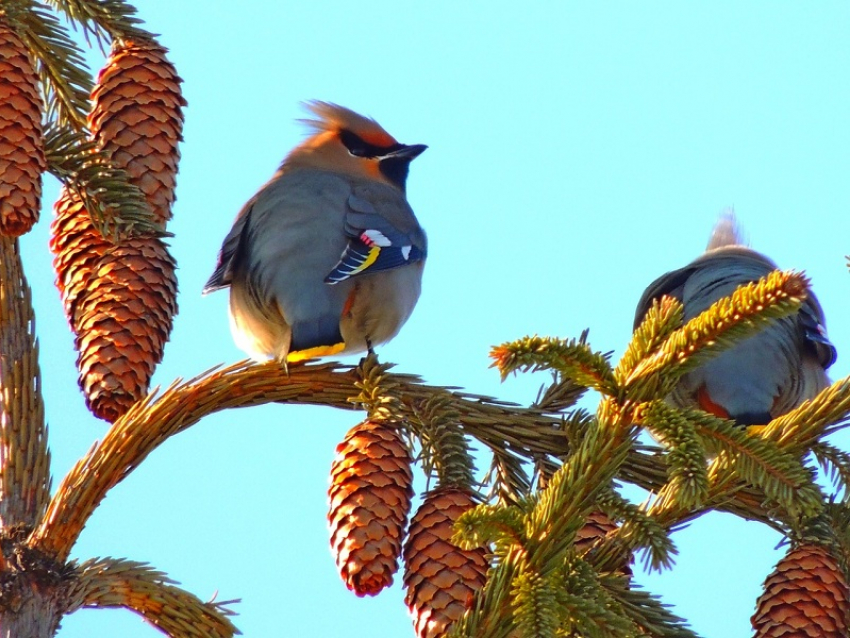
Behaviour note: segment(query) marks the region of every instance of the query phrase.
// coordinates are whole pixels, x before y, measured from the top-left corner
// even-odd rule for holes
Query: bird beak
[[[383,155],[381,159],[384,160],[392,158],[403,159],[409,161],[411,161],[417,157],[428,148],[426,145],[420,144],[414,145],[406,145],[399,149]]]

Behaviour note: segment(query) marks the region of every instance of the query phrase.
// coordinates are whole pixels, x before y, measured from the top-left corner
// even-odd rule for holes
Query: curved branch
[[[106,558],[89,560],[78,567],[66,594],[68,603],[65,613],[69,614],[82,607],[107,608],[122,607],[135,612],[169,635],[203,638],[229,638],[240,633],[227,617],[235,614],[224,606],[235,601],[218,603],[210,602],[205,603],[193,595],[175,586],[176,582],[144,563],[121,559]]]
[[[299,365],[290,365],[288,373],[276,362],[258,364],[244,361],[223,369],[209,371],[187,382],[177,381],[159,396],[154,393],[138,403],[126,414],[115,422],[102,440],[72,468],[57,490],[42,521],[29,538],[28,544],[60,560],[65,560],[88,519],[109,490],[131,472],[165,440],[196,423],[205,416],[224,409],[257,405],[273,402],[314,404],[350,409],[354,407],[350,398],[358,393],[356,385],[361,379],[357,369],[332,363]],[[418,407],[436,392],[449,392],[452,409],[458,413],[465,432],[487,443],[505,445],[523,455],[567,453],[567,443],[558,418],[486,397],[449,391],[445,388],[428,386],[414,375],[387,374],[397,384],[404,408],[412,417]]]
[[[65,560],[88,519],[111,488],[122,480],[165,440],[196,423],[205,416],[224,409],[257,405],[274,402],[323,405],[344,409],[356,409],[354,401],[362,377],[358,369],[333,363],[290,365],[288,373],[276,362],[259,364],[244,361],[222,369],[214,369],[186,382],[177,381],[159,395],[152,393],[116,422],[99,443],[71,469],[57,490],[42,521],[29,538],[28,544],[58,559]],[[490,447],[504,450],[522,461],[547,456],[567,456],[569,444],[561,417],[491,398],[424,384],[416,375],[387,373],[387,377],[397,386],[403,409],[412,420],[434,393],[446,393],[450,399],[447,408],[457,412],[463,431]],[[655,492],[668,481],[663,454],[647,454],[636,449],[629,453],[618,476]],[[757,490],[736,486],[710,505],[750,519],[763,520],[767,519]],[[682,515],[688,520],[700,515],[701,511]],[[667,521],[671,525],[681,523],[682,519]]]

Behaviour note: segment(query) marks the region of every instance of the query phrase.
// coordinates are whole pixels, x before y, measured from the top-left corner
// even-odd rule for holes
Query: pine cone
[[[57,274],[56,285],[62,295],[66,316],[76,333],[77,320],[77,299],[87,291],[89,281],[99,259],[111,245],[96,231],[82,202],[78,197],[63,187],[54,206],[55,216],[51,226],[50,248],[54,255],[54,268]]]
[[[777,565],[774,571],[765,581],[764,592],[757,601],[756,611],[751,620],[755,632],[755,638],[837,638],[848,636],[848,613],[850,609],[850,590],[841,569],[836,561],[825,548],[812,544],[803,544],[792,549]]]
[[[576,547],[579,552],[583,552],[589,549],[597,539],[603,537],[613,530],[617,529],[617,525],[604,513],[598,510],[590,512],[583,527],[577,532],[575,543]]]
[[[414,619],[415,632],[419,638],[436,638],[445,636],[453,622],[460,618],[472,604],[476,592],[484,585],[488,566],[483,549],[464,551],[451,544],[454,523],[463,513],[474,505],[469,493],[459,488],[447,487],[437,489],[427,494],[421,506],[411,521],[409,532],[403,551],[405,566],[404,584],[407,590],[405,600]]]
[[[41,190],[41,175],[46,167],[42,135],[42,104],[39,88],[39,81],[26,47],[0,11],[0,233],[9,236],[18,236],[28,232],[39,217]]]
[[[410,508],[412,493],[411,457],[398,432],[387,425],[367,420],[351,429],[336,450],[337,454],[331,469],[331,484],[328,491],[330,504],[328,516],[331,533],[331,546],[342,578],[348,587],[359,596],[375,595],[393,582],[393,574],[397,571],[402,539]]]
[[[133,237],[114,245],[102,237],[91,222],[85,208],[75,195],[63,189],[55,207],[56,217],[52,227],[51,247],[55,255],[54,265],[67,316],[76,337],[80,383],[90,410],[97,416],[111,422],[118,418],[147,393],[150,379],[163,354],[177,310],[175,264],[164,243],[156,237]],[[152,41],[116,41],[92,95],[93,104],[89,122],[93,137],[117,167],[125,169],[132,183],[141,189],[162,228],[171,215],[183,120],[179,77],[165,57],[165,49]]]
[[[589,512],[585,524],[577,533],[575,543],[576,548],[579,553],[585,552],[591,549],[597,539],[604,537],[609,533],[617,529],[616,523],[609,518],[606,514],[598,510]],[[624,554],[622,560],[616,568],[620,573],[632,577],[633,573],[629,563],[631,557]]]
[[[143,192],[156,218],[163,226],[172,217],[171,206],[175,199],[176,174],[180,157],[178,142],[182,141],[183,116],[181,107],[187,105],[180,92],[181,80],[166,56],[167,50],[153,41],[126,41],[116,42],[92,93],[93,106],[89,119],[89,125],[101,148],[107,152],[117,166],[126,170],[131,182]]]
[[[67,317],[76,336],[75,343],[78,354],[79,381],[90,410],[100,418],[113,422],[147,393],[150,379],[161,358],[177,310],[175,264],[163,242],[159,238],[143,237],[126,239],[116,246],[103,238],[92,224],[87,211],[76,196],[64,189],[55,207],[56,215],[52,228],[51,247],[55,254],[54,264],[57,274],[57,285],[63,297]]]

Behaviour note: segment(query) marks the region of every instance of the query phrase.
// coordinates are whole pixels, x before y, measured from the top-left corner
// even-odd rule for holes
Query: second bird
[[[406,199],[405,187],[409,163],[428,147],[400,144],[373,120],[337,105],[316,101],[306,105],[318,119],[306,121],[315,133],[290,153],[272,178],[241,210],[220,251],[217,267],[204,289],[204,293],[230,286],[230,324],[237,345],[258,360],[273,358],[283,361],[296,361],[312,357],[363,352],[394,337],[411,314],[419,296],[427,246],[426,237]]]
[[[756,334],[727,349],[683,377],[668,398],[669,403],[681,408],[700,408],[723,418],[731,418],[743,425],[761,425],[788,412],[817,394],[830,383],[825,370],[836,360],[836,350],[827,338],[823,311],[811,289],[800,310],[794,315],[779,319]],[[743,245],[734,216],[725,214],[716,226],[705,253],[687,266],[661,276],[649,286],[638,303],[635,319],[635,328],[640,324],[653,301],[664,295],[675,297],[683,304],[685,321],[698,315],[719,299],[732,294],[737,287],[757,280],[778,268],[769,258]]]

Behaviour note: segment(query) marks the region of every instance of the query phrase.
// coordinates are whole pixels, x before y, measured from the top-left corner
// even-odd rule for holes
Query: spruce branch
[[[725,484],[719,490],[716,484],[710,488],[708,499],[702,508],[686,514],[680,511],[669,510],[662,516],[656,513],[659,522],[668,527],[680,523],[684,523],[698,518],[710,508],[728,512],[747,520],[755,520],[775,529],[780,533],[785,533],[785,529],[781,522],[774,520],[764,505],[765,497],[761,491],[739,481],[733,485]],[[667,484],[669,475],[666,454],[659,446],[639,445],[632,450],[618,475],[619,479],[632,483],[650,492],[658,492]]]
[[[373,353],[363,358],[355,370],[361,379],[354,385],[360,390],[360,394],[348,400],[352,403],[362,408],[367,412],[369,419],[382,422],[397,423],[403,419],[401,401],[398,395],[399,383],[386,373],[394,366],[390,364],[381,364]]]
[[[838,380],[818,394],[814,399],[807,401],[788,413],[771,421],[763,430],[761,436],[767,440],[774,441],[782,448],[792,453],[801,454],[822,437],[833,433],[850,425],[850,376]]]
[[[438,485],[443,486],[453,485],[471,489],[474,481],[475,467],[466,437],[459,426],[459,413],[454,409],[451,395],[446,391],[433,394],[419,405],[414,407],[414,413],[409,425],[416,431],[422,445],[423,465],[429,475],[431,469],[437,476]]]
[[[491,487],[487,499],[496,498],[501,502],[507,504],[514,504],[520,499],[530,493],[532,488],[532,480],[527,473],[524,460],[500,448],[490,447],[491,463],[482,483]]]
[[[493,366],[498,368],[503,380],[512,372],[521,371],[554,369],[581,386],[595,389],[605,394],[615,394],[616,384],[609,361],[610,355],[592,351],[583,339],[587,335],[586,331],[580,339],[565,340],[548,337],[528,337],[492,348],[490,355],[494,361]]]
[[[558,603],[560,584],[553,574],[545,576],[527,569],[520,572],[512,582],[511,598],[514,602],[514,609],[513,620],[516,631],[524,638],[530,638],[537,637],[541,638],[554,637],[560,624]]]
[[[475,514],[467,515],[458,537],[479,542],[488,538],[499,538],[495,543],[498,558],[485,588],[478,593],[475,605],[459,625],[456,636],[509,636],[514,622],[511,617],[524,602],[507,593],[522,591],[521,574],[535,574],[535,583],[543,583],[559,574],[573,549],[577,532],[584,525],[587,514],[610,484],[632,445],[638,429],[631,425],[632,415],[624,412],[609,399],[605,399],[580,444],[543,490],[530,497],[525,513],[522,538],[516,539],[516,522],[510,528],[514,533],[508,538],[499,536],[498,518],[492,514],[500,509],[485,509],[478,513],[485,529],[479,531],[471,530],[476,520]],[[583,618],[595,628],[599,618],[604,617],[605,605],[587,603],[588,616],[582,615],[585,603],[575,606],[582,596],[576,596],[568,601],[558,599],[561,604],[570,603],[561,619],[561,624],[583,623]],[[530,601],[526,612],[526,629],[535,626],[548,627],[552,621],[540,611],[538,598]],[[503,515],[514,522],[519,513],[515,510]]]
[[[650,492],[658,492],[668,481],[669,477],[668,464],[666,456],[666,450],[660,446],[637,443],[630,452],[627,461],[622,467],[617,478],[626,482],[634,484]]]
[[[640,636],[650,636],[654,638],[697,638],[697,634],[689,629],[685,620],[670,612],[668,606],[661,603],[658,598],[643,590],[638,586],[622,577],[611,575],[602,575],[601,583],[623,611],[626,616],[631,619],[635,626],[640,628]]]
[[[574,406],[585,393],[587,388],[577,383],[571,377],[564,377],[555,371],[552,384],[541,386],[535,401],[530,407],[548,413],[560,413]]]
[[[840,449],[828,443],[821,441],[811,446],[811,450],[812,454],[828,479],[832,483],[834,488],[841,491],[845,500],[850,496],[848,493],[848,486],[850,486],[850,453]]]
[[[453,624],[449,633],[449,638],[514,638],[513,629],[513,612],[510,597],[512,586],[518,572],[518,565],[523,562],[523,552],[516,544],[505,554],[496,556],[496,559],[490,569],[484,586],[475,597],[473,604],[466,614]]]
[[[528,562],[525,551],[516,546],[499,560],[490,571],[484,588],[476,597],[473,608],[453,626],[449,635],[458,638],[516,638],[521,635],[536,636],[535,630],[549,632],[556,623],[555,633],[547,635],[566,636],[632,637],[636,635],[634,626],[614,603],[606,590],[600,587],[597,574],[582,559],[565,556],[555,569],[544,573],[536,572]]]
[[[712,442],[712,449],[720,451],[707,468],[709,488],[701,507],[692,508],[672,497],[664,498],[663,491],[647,511],[660,524],[667,528],[692,520],[710,509],[728,511],[748,520],[758,520],[785,534],[785,525],[817,514],[821,509],[823,496],[814,481],[811,469],[803,465],[798,455],[790,454],[779,447],[749,433],[734,422],[721,419],[699,410],[681,410],[682,414],[692,422],[701,440]]]
[[[645,552],[645,568],[658,571],[673,567],[673,558],[677,553],[677,549],[669,534],[669,529],[648,513],[646,505],[637,505],[628,501],[612,488],[600,495],[598,505],[612,519],[624,521],[619,527],[608,535],[592,553],[588,560],[601,572],[616,571],[622,564],[623,558],[631,555],[639,549]]]
[[[586,515],[595,504],[599,496],[607,490],[625,460],[637,434],[637,428],[632,425],[632,414],[621,410],[611,399],[603,399],[597,414],[597,420],[585,435],[579,447],[573,452],[564,465],[553,476],[546,488],[540,492],[535,505],[528,518],[528,537],[537,544],[529,549],[529,563],[543,574],[555,568],[574,541],[576,533],[584,523]]]
[[[0,354],[0,467],[0,526],[6,529],[19,525],[32,528],[44,513],[50,496],[50,463],[38,358],[38,346],[35,334],[35,320],[30,291],[21,262],[18,240],[0,235]]]
[[[557,589],[559,606],[561,613],[561,635],[607,638],[632,638],[638,634],[638,629],[625,613],[623,609],[612,596],[608,588],[604,586],[599,574],[582,559],[573,557],[566,561],[562,571],[563,579],[561,587]]]
[[[56,10],[63,13],[76,25],[80,27],[87,44],[91,46],[90,37],[95,40],[102,52],[105,52],[106,42],[121,38],[125,39],[134,38],[153,39],[152,34],[139,27],[144,22],[135,16],[137,12],[135,8],[122,0],[98,0],[94,2],[90,0],[47,0]]]
[[[683,304],[674,298],[667,295],[658,300],[654,300],[642,321],[635,330],[634,334],[614,372],[618,384],[623,385],[627,382],[629,375],[640,362],[658,350],[669,337],[681,326],[683,319]]]
[[[624,380],[626,396],[634,402],[646,401],[666,396],[682,376],[737,342],[752,335],[773,321],[797,311],[805,299],[809,280],[802,274],[790,271],[775,271],[755,282],[739,287],[731,296],[720,299],[705,311],[672,333],[656,352],[637,363]]]
[[[28,48],[37,57],[37,71],[43,83],[48,121],[57,121],[60,126],[70,127],[80,131],[85,130],[89,108],[89,96],[93,87],[93,79],[80,48],[69,36],[67,30],[42,2],[35,0],[16,0],[3,6],[11,23]]]
[[[241,633],[227,617],[235,614],[226,606],[239,601],[211,602],[205,603],[193,595],[177,587],[177,583],[147,564],[122,559],[104,558],[86,561],[75,569],[66,596],[68,608],[66,613],[71,613],[82,607],[113,608],[120,607],[134,611],[168,635],[190,638],[228,638]]]
[[[827,528],[826,533],[819,533],[819,537],[832,542],[833,553],[846,573],[850,572],[850,506],[846,501],[838,502],[831,499],[826,505],[823,520]]]
[[[126,171],[115,166],[111,159],[100,149],[95,141],[89,139],[82,133],[71,128],[54,125],[45,130],[44,138],[45,154],[49,171],[81,200],[97,231],[105,238],[115,243],[127,238],[137,236],[170,236],[157,221],[144,195],[139,188],[132,184]]]
[[[112,425],[104,437],[68,473],[52,498],[42,521],[27,541],[50,556],[65,559],[94,510],[111,488],[132,472],[150,453],[171,436],[191,426],[205,416],[224,409],[276,402],[324,405],[350,410],[353,396],[363,379],[355,369],[337,364],[290,364],[288,371],[274,361],[260,364],[244,361],[224,368],[214,369],[186,382],[178,380],[160,394],[156,391],[135,405]],[[426,386],[417,376],[386,373],[386,382],[399,383],[398,396],[403,397],[404,419],[412,420],[418,407],[436,392],[448,392],[452,399],[452,406],[461,416],[465,432],[496,445],[499,439],[511,439],[532,452],[563,448],[563,434],[558,432],[560,421],[527,409],[479,396],[450,391],[445,388]]]
[[[777,445],[759,437],[750,435],[735,422],[718,418],[698,410],[684,410],[685,414],[695,423],[698,434],[705,440],[711,440],[720,451],[708,468],[710,482],[719,487],[735,484],[739,479],[763,491],[767,498],[779,504],[792,520],[800,516],[807,518],[818,513],[822,507],[823,495],[815,483],[812,471],[803,464],[799,456],[784,451]]]
[[[465,550],[469,550],[494,544],[497,548],[496,555],[505,555],[505,552],[498,549],[522,543],[526,540],[524,511],[519,507],[515,506],[493,505],[483,503],[464,512],[455,523],[455,533],[452,539],[452,543]]]
[[[697,433],[696,424],[690,420],[686,414],[668,405],[661,400],[649,402],[640,412],[642,423],[656,439],[668,447],[667,463],[670,480],[664,487],[658,497],[658,501],[676,500],[682,509],[696,509],[703,503],[708,493],[709,485],[706,463],[707,459],[706,449]]]

